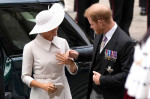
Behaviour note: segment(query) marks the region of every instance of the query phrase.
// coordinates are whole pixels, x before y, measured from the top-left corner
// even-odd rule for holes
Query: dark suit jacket
[[[120,28],[124,30],[128,35],[130,35],[129,30],[133,17],[134,5],[134,1],[136,0],[108,0],[110,1],[110,5],[112,10],[113,16],[114,21],[118,24]]]
[[[76,5],[77,13],[76,20],[78,24],[87,34],[89,36],[93,39],[94,37],[94,32],[90,27],[90,25],[87,19],[87,18],[84,17],[84,13],[86,9],[92,5],[92,4],[97,3],[100,1],[98,0],[76,0]]]
[[[97,86],[101,91],[104,97],[104,99],[123,99],[124,93],[124,87],[125,81],[129,71],[131,65],[133,61],[134,45],[131,39],[130,38],[121,28],[117,27],[117,28],[112,37],[103,50],[102,49],[101,56],[101,60],[98,61],[100,62],[99,67],[100,67],[98,72],[101,73],[100,81],[100,85]],[[97,50],[99,45],[98,46],[101,35],[97,35],[95,38],[94,45],[92,61],[89,74],[89,84],[87,96],[87,99],[89,99],[93,84],[93,78],[92,80],[93,74],[93,69],[96,57],[96,52],[100,50]],[[115,62],[107,59],[106,60],[104,56],[105,50],[106,49],[118,52],[117,53],[117,58]],[[111,66],[111,69],[113,69],[113,72],[111,73],[108,72],[106,68],[109,66]],[[79,57],[80,59],[80,55],[79,53]],[[87,58],[86,55],[85,58]]]

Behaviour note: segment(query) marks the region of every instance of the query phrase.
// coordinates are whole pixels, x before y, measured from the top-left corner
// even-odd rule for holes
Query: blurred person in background
[[[146,33],[144,37],[140,42],[140,43],[136,45],[135,50],[134,56],[134,60],[132,65],[128,76],[126,82],[125,86],[126,90],[127,90],[125,94],[124,99],[150,99],[150,27],[147,33]]]
[[[146,15],[146,4],[147,0],[139,0],[139,7],[141,7],[140,14],[141,15]]]
[[[147,30],[150,26],[150,1],[148,0],[147,1],[146,5],[147,3]]]
[[[112,10],[114,22],[115,21],[121,28],[122,29],[126,32],[129,37],[130,35],[129,29],[132,22],[133,17],[134,5],[134,0],[108,0],[110,1],[110,5]]]
[[[98,0],[75,0],[75,9],[77,12],[76,19],[75,19],[78,24],[85,32],[85,33],[93,39],[94,39],[94,32],[90,27],[90,25],[88,21],[84,16],[84,13],[86,9],[90,6],[95,3],[98,3],[100,1]]]

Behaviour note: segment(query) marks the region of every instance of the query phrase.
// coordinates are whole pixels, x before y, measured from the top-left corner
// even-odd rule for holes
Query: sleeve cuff
[[[75,75],[76,74],[78,70],[78,66],[76,64],[75,62],[75,64],[77,68],[76,72],[74,73],[73,74],[70,70],[70,65],[66,65],[67,68],[70,74]]]
[[[99,78],[100,84],[101,86],[104,82],[105,84],[104,80],[105,76],[101,75],[100,80]]]
[[[22,79],[23,82],[28,85],[28,87],[32,88],[31,87],[30,84],[32,80],[34,80],[32,77],[28,76],[24,76]]]

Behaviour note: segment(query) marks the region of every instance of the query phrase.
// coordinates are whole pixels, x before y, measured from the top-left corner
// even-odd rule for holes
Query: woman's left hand
[[[74,59],[72,59],[66,54],[61,54],[59,51],[56,55],[56,59],[61,62],[57,63],[60,65],[61,65],[63,64],[68,65],[70,66],[70,70],[72,73],[76,73],[77,69],[77,67],[73,60]]]
[[[60,65],[64,64],[68,65],[72,65],[74,62],[72,59],[65,54],[61,54],[59,51],[56,55],[56,59],[61,62],[57,63]]]

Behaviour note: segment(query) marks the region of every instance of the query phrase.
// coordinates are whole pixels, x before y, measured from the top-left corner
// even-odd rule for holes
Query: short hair
[[[103,4],[99,3],[96,3],[92,5],[88,8],[86,10],[84,14],[84,17],[87,17],[85,18],[89,17],[93,20],[92,21],[96,22],[100,19],[104,20],[105,22],[110,23],[110,21],[112,18],[112,13],[110,8]]]

